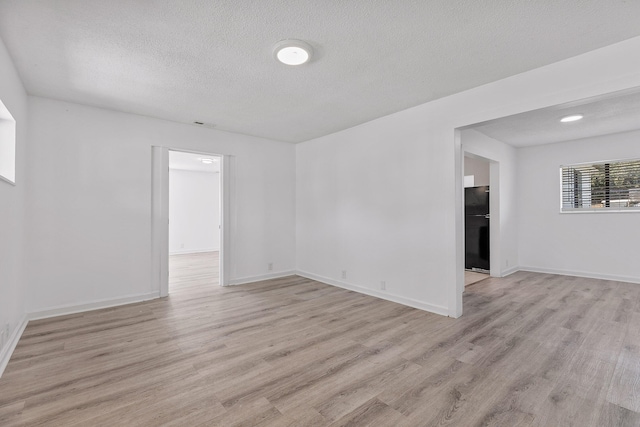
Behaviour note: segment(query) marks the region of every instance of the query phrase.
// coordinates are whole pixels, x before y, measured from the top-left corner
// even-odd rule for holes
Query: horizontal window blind
[[[562,190],[562,211],[591,210],[615,210],[640,209],[640,159],[565,166],[561,167]]]

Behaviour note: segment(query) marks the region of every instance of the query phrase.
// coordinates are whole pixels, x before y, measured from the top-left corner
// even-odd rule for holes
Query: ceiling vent
[[[193,124],[199,126],[210,128],[215,128],[216,126],[216,125],[212,123],[208,123],[199,121],[194,121]]]

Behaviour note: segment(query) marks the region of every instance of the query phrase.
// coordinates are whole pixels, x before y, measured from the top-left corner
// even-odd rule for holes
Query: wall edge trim
[[[514,267],[509,268],[502,271],[500,277],[506,277],[517,272],[521,270],[522,269],[518,266],[514,266]]]
[[[622,276],[589,272],[570,270],[554,269],[550,268],[527,266],[520,266],[518,270],[528,272],[552,274],[559,275],[579,277],[585,278],[606,280],[631,283],[640,284],[640,277],[626,276]]]
[[[29,320],[37,320],[60,316],[64,315],[73,314],[113,307],[135,303],[156,299],[160,297],[159,291],[147,293],[131,295],[122,297],[97,300],[79,304],[64,305],[26,313]]]
[[[18,325],[12,333],[8,342],[0,352],[0,377],[2,376],[17,345],[27,325],[29,320],[27,315],[25,314]]]
[[[240,277],[240,278],[231,279],[228,286],[232,286],[252,283],[261,281],[290,276],[296,275],[296,270],[286,270],[284,271],[271,273],[260,275]]]
[[[300,270],[296,270],[297,275],[323,283],[378,298],[393,302],[439,315],[450,316],[449,308],[444,306],[440,306],[409,298],[399,296],[366,288],[345,282],[332,279],[304,271]]]

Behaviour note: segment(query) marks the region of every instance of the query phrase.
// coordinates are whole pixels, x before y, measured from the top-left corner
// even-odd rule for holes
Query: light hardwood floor
[[[465,270],[464,274],[465,282],[465,287],[474,284],[483,280],[490,277],[490,275],[488,274]]]
[[[459,319],[447,318],[294,276],[248,285],[223,288],[206,284],[217,274],[211,265],[203,267],[185,257],[175,260],[174,288],[168,298],[110,309],[30,322],[0,382],[0,425],[121,426],[155,425],[204,426],[442,426],[640,426],[640,285],[530,273],[517,273],[502,279],[490,278],[466,289],[464,305],[465,315]]]
[[[178,292],[178,293],[189,292],[195,289],[205,286],[219,286],[219,252],[214,252],[208,252],[189,254],[171,255],[169,258],[169,290],[170,294]]]

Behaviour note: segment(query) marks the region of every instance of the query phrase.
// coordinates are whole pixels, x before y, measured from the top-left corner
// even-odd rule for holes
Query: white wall
[[[519,231],[520,263],[522,269],[592,277],[598,277],[630,281],[640,283],[640,212],[612,213],[560,213],[560,184],[559,167],[567,164],[640,157],[640,131],[635,131],[572,141],[518,149],[520,183],[520,212]]]
[[[152,297],[160,291],[151,287],[151,158],[153,145],[236,156],[236,234],[231,238],[237,255],[235,271],[229,272],[231,279],[258,277],[268,273],[268,263],[273,262],[274,273],[292,271],[295,267],[295,147],[290,144],[36,97],[30,97],[30,191],[27,198],[29,311],[35,312],[116,299]]]
[[[489,162],[478,158],[474,158],[465,156],[464,159],[464,176],[474,176],[474,186],[486,186],[490,185],[490,171]],[[464,138],[462,142],[464,150]]]
[[[484,163],[485,167],[489,166],[491,177],[491,189],[490,198],[491,220],[490,250],[491,254],[491,275],[500,277],[514,271],[518,264],[518,231],[517,227],[518,205],[518,180],[517,151],[514,147],[492,138],[472,129],[461,130],[462,149],[466,152],[492,160],[490,164]],[[465,158],[465,169],[467,160],[474,160]]]
[[[640,85],[639,37],[378,119],[353,128],[297,145],[297,266],[303,274],[335,284],[405,302],[423,308],[456,316],[461,315],[463,285],[462,152],[455,128],[535,109],[558,104]],[[386,291],[380,290],[380,280],[386,280]],[[341,270],[347,270],[347,279],[341,279]]]
[[[12,338],[17,337],[25,320],[26,287],[23,273],[24,259],[23,233],[24,229],[24,202],[27,185],[25,178],[27,164],[26,160],[28,113],[27,95],[3,42],[0,39],[0,98],[16,121],[16,173],[15,186],[0,179],[0,375],[8,359]]]
[[[171,169],[169,173],[169,253],[174,254],[213,251],[220,251],[220,174],[216,172],[206,172]]]
[[[355,128],[297,145],[297,269],[306,276],[372,294],[392,295],[414,305],[426,304],[427,309],[447,313],[446,301],[438,297],[445,288],[429,282],[441,280],[439,276],[430,276],[432,264],[448,263],[447,254],[436,243],[446,241],[447,201],[442,199],[438,187],[447,185],[446,177],[440,176],[429,160],[437,158],[448,163],[453,161],[445,147],[418,143],[423,132],[412,120],[405,120],[406,126],[402,126],[403,113],[383,118]],[[380,281],[386,281],[386,292],[380,289]],[[342,278],[342,270],[346,270],[346,278]],[[442,227],[432,227],[436,222]]]

